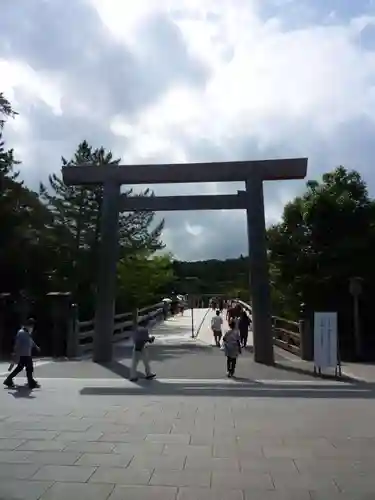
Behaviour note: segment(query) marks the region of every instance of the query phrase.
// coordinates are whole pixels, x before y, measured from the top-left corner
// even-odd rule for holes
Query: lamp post
[[[362,343],[360,327],[359,301],[359,297],[362,292],[362,285],[363,279],[359,277],[353,277],[350,279],[349,290],[353,298],[353,305],[354,327],[354,331],[356,354],[359,359],[362,355]]]
[[[186,277],[185,280],[187,283],[187,290],[190,304],[191,312],[191,338],[194,338],[194,308],[192,290],[193,292],[193,287],[192,283],[196,283],[199,279],[198,277],[194,276],[189,276],[191,277]]]

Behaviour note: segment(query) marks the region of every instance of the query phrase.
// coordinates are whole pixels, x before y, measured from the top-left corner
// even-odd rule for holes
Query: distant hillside
[[[188,291],[189,288],[193,289],[195,293],[208,294],[220,293],[240,296],[245,300],[249,300],[248,283],[248,258],[242,256],[237,259],[229,259],[222,261],[213,259],[209,260],[192,262],[174,261],[173,266],[174,272],[177,278],[177,287],[182,291]],[[195,280],[190,280],[185,278],[198,278]]]

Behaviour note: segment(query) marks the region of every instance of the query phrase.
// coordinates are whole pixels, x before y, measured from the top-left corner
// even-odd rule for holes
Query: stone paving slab
[[[157,499],[199,500],[214,499],[311,499],[364,499],[375,495],[375,479],[372,472],[375,458],[374,393],[363,395],[362,385],[344,384],[354,392],[341,393],[339,383],[333,386],[329,397],[312,398],[309,384],[293,381],[289,387],[298,386],[298,397],[288,398],[263,397],[250,398],[238,397],[234,394],[223,399],[205,395],[188,397],[151,395],[138,396],[126,395],[81,396],[87,381],[58,382],[51,379],[46,388],[15,398],[6,390],[0,394],[0,404],[5,414],[0,422],[1,439],[7,444],[0,454],[0,498],[56,500],[73,496],[82,499]],[[314,390],[318,390],[331,385],[323,381],[315,383]],[[13,437],[15,429],[23,438],[19,440]],[[114,381],[101,381],[106,387]],[[53,445],[46,450],[46,443],[58,443]],[[49,439],[43,439],[43,429]]]
[[[277,369],[254,366],[253,379],[199,378],[190,377],[160,378],[152,382],[140,381],[137,385],[118,376],[92,377],[83,377],[42,378],[42,389],[33,391],[24,388],[0,391],[0,499],[55,500],[70,498],[97,500],[241,500],[368,500],[375,497],[375,477],[373,473],[375,458],[375,391],[371,384],[357,384],[319,380],[306,377],[285,379]],[[221,353],[207,345],[204,352],[214,352],[216,374],[222,362]],[[51,364],[37,368],[37,373],[51,368]],[[190,350],[190,364],[196,360]],[[253,368],[246,366],[248,376]],[[172,338],[169,347],[175,343]]]

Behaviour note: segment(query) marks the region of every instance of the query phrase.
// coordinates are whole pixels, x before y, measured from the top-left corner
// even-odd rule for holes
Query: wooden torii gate
[[[93,359],[97,362],[109,362],[112,358],[112,337],[114,317],[116,273],[116,267],[118,255],[118,221],[120,212],[138,210],[149,211],[246,209],[249,252],[249,274],[252,297],[254,348],[254,361],[271,366],[274,362],[269,275],[268,270],[263,188],[263,181],[302,179],[307,175],[307,158],[302,158],[256,161],[247,161],[153,165],[83,165],[62,167],[63,181],[68,185],[103,185],[104,190],[101,227],[101,242],[96,303],[94,347]],[[235,182],[245,182],[245,190],[238,191],[237,194],[217,195],[130,197],[120,194],[121,185],[184,183]]]

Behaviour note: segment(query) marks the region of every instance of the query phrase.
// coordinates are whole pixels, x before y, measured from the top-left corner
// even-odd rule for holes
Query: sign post
[[[314,375],[317,371],[320,376],[323,369],[335,367],[335,377],[338,373],[341,377],[341,365],[339,357],[337,325],[337,312],[314,312]]]
[[[191,296],[191,315],[191,337],[194,338],[194,309],[193,296]]]
[[[350,279],[349,290],[353,298],[353,307],[354,329],[354,333],[356,354],[358,358],[361,358],[363,353],[362,350],[362,342],[360,324],[359,299],[359,298],[362,293],[362,284],[363,280],[359,277],[354,277]]]

